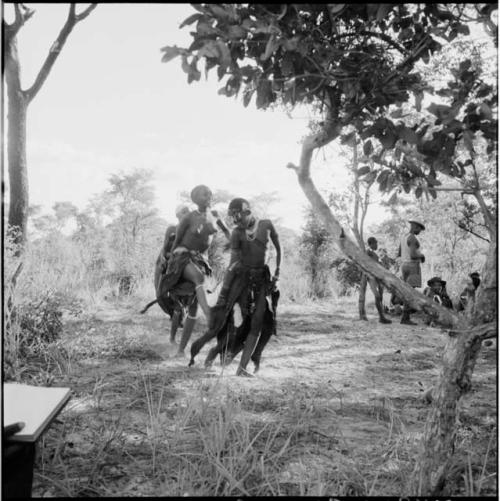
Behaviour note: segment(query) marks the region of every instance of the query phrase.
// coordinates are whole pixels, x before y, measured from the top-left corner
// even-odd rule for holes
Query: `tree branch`
[[[24,4],[20,3],[14,3],[15,15],[15,19],[13,23],[9,24],[3,20],[3,24],[6,34],[6,38],[10,39],[14,37],[29,18],[31,18],[35,11],[35,10],[27,8]]]
[[[47,78],[67,39],[77,22],[87,17],[98,4],[91,4],[86,10],[77,16],[75,12],[75,4],[71,4],[69,10],[67,19],[56,40],[50,49],[49,53],[42,66],[31,88],[26,91],[26,96],[29,103],[37,94]]]
[[[312,181],[310,174],[310,167],[313,151],[329,143],[340,133],[340,125],[329,118],[323,130],[318,133],[306,137],[303,143],[299,166],[289,163],[288,167],[296,171],[299,183],[306,196],[310,202],[317,216],[322,219],[336,246],[366,274],[379,280],[390,290],[397,293],[404,298],[411,308],[425,312],[438,324],[455,327],[461,323],[462,319],[456,314],[448,309],[441,306],[417,291],[391,273],[364,253],[346,234]]]
[[[82,21],[83,20],[96,8],[98,4],[91,4],[90,6],[86,8],[83,12],[75,16],[76,22]]]
[[[448,336],[453,337],[465,334],[471,335],[471,339],[470,342],[474,342],[477,340],[481,340],[481,341],[492,338],[498,337],[498,326],[497,322],[492,322],[477,326],[471,329],[461,330],[455,329],[448,331]]]
[[[468,232],[477,237],[489,243],[490,243],[490,240],[482,236],[470,229],[465,226],[465,225],[458,222],[456,222],[457,226],[464,231]]]
[[[384,41],[395,48],[403,54],[407,54],[409,52],[405,48],[396,42],[391,38],[389,36],[382,33],[378,33],[365,30],[363,30],[357,33],[343,33],[336,36],[332,38],[332,42],[341,38],[352,37],[357,37],[361,35],[367,35],[371,37],[375,37],[380,39]]]

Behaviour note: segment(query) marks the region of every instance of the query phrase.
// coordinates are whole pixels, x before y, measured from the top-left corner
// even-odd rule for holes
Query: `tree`
[[[191,47],[164,46],[163,62],[180,55],[189,83],[201,79],[198,62],[205,59],[205,73],[216,67],[219,79],[227,78],[219,93],[232,97],[242,91],[243,104],[247,106],[255,94],[257,108],[265,109],[276,101],[285,105],[319,103],[324,117],[320,130],[304,138],[299,165],[288,164],[297,174],[299,184],[340,250],[366,273],[381,280],[388,288],[397,293],[414,309],[422,310],[438,323],[451,328],[435,400],[425,429],[422,452],[415,474],[417,494],[436,494],[442,492],[451,456],[457,401],[470,386],[473,368],[482,340],[496,332],[496,223],[484,202],[477,182],[471,189],[479,204],[492,240],[483,273],[488,277],[479,289],[474,311],[467,320],[465,331],[457,331],[465,324],[461,318],[430,301],[366,256],[348,236],[310,178],[313,152],[339,137],[346,126],[353,126],[363,139],[365,153],[369,155],[375,141],[399,160],[387,165],[383,157],[370,156],[382,166],[376,178],[382,192],[401,186],[407,193],[413,190],[418,199],[424,192],[435,197],[439,174],[464,179],[466,164],[475,172],[473,142],[476,135],[482,135],[488,143],[487,153],[496,152],[496,94],[494,89],[483,82],[467,61],[461,61],[444,95],[451,104],[433,103],[428,109],[435,118],[408,126],[401,120],[403,104],[414,94],[416,110],[420,110],[425,93],[434,91],[417,66],[418,61],[426,63],[442,46],[438,39],[449,41],[469,34],[468,22],[483,22],[497,42],[491,13],[498,8],[496,4],[324,4],[192,4],[197,11],[183,22],[180,27],[196,23]],[[465,144],[469,154],[465,161],[459,160],[460,144]]]
[[[27,165],[26,154],[26,124],[28,107],[45,82],[69,35],[77,23],[85,19],[98,4],[92,4],[79,14],[76,13],[76,4],[71,4],[66,21],[50,50],[33,84],[27,89],[22,89],[21,82],[21,64],[19,60],[17,45],[17,35],[22,27],[33,15],[35,11],[28,8],[22,3],[14,3],[15,19],[11,24],[3,20],[4,40],[5,46],[4,50],[3,67],[7,89],[7,135],[8,165],[10,189],[10,199],[8,225],[12,228],[17,228],[16,241],[20,244],[19,248],[20,252],[26,240],[29,198]]]
[[[313,297],[317,298],[321,298],[328,295],[328,279],[332,272],[332,264],[338,255],[334,250],[332,246],[331,238],[322,221],[317,218],[311,208],[308,208],[306,214],[306,223],[299,242],[302,257],[305,263],[305,267],[310,277],[310,287]]]

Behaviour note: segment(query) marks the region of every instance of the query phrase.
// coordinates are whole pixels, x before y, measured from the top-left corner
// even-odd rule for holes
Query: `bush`
[[[351,289],[359,286],[361,279],[362,273],[356,265],[352,261],[342,258],[332,261],[332,266],[336,271],[338,280],[341,287],[340,288],[339,295],[344,296],[348,294]]]

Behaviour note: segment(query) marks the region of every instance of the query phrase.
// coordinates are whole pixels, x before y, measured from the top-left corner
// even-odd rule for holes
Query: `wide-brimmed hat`
[[[425,226],[421,222],[413,220],[410,220],[407,222],[412,223],[418,225],[423,229],[421,230],[425,230]]]
[[[430,287],[434,283],[441,283],[443,287],[444,286],[445,286],[447,282],[441,279],[440,277],[436,276],[427,281],[427,285]]]

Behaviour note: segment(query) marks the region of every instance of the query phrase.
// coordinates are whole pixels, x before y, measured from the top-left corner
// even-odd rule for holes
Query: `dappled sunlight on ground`
[[[422,398],[425,390],[435,383],[447,335],[439,329],[427,327],[420,321],[416,327],[400,325],[397,317],[391,325],[378,324],[374,305],[368,305],[369,322],[357,320],[357,306],[353,301],[342,304],[281,305],[278,312],[278,334],[272,337],[263,354],[259,373],[253,378],[235,377],[239,356],[224,369],[217,358],[210,370],[202,364],[214,340],[201,350],[193,367],[188,368],[189,343],[184,357],[175,357],[178,346],[169,342],[170,319],[155,305],[144,315],[139,314],[140,307],[116,307],[97,312],[94,318],[66,323],[64,340],[73,359],[72,372],[59,381],[72,387],[75,394],[60,418],[64,430],[50,429],[44,446],[56,448],[56,459],[39,463],[43,476],[35,476],[33,495],[158,495],[183,495],[186,479],[180,472],[167,481],[164,472],[167,450],[176,458],[199,454],[201,447],[212,447],[200,433],[200,426],[210,427],[231,412],[230,422],[240,430],[278,428],[265,444],[279,456],[279,470],[269,483],[269,492],[284,495],[399,495],[409,477],[429,407]],[[497,456],[491,437],[496,435],[496,360],[494,347],[483,348],[474,375],[474,388],[461,402],[459,455],[470,449],[478,465],[482,462],[490,439],[488,466]],[[60,476],[62,465],[71,472],[72,481],[59,491],[47,478]],[[483,488],[493,496],[496,479],[489,465]],[[207,326],[201,314],[192,339],[201,336]],[[102,476],[85,464],[89,459],[103,465]],[[100,437],[105,429],[110,444],[103,450]],[[206,487],[192,488],[197,495],[207,494]],[[456,493],[460,493],[461,485],[457,479]],[[138,479],[132,471],[141,470]]]

